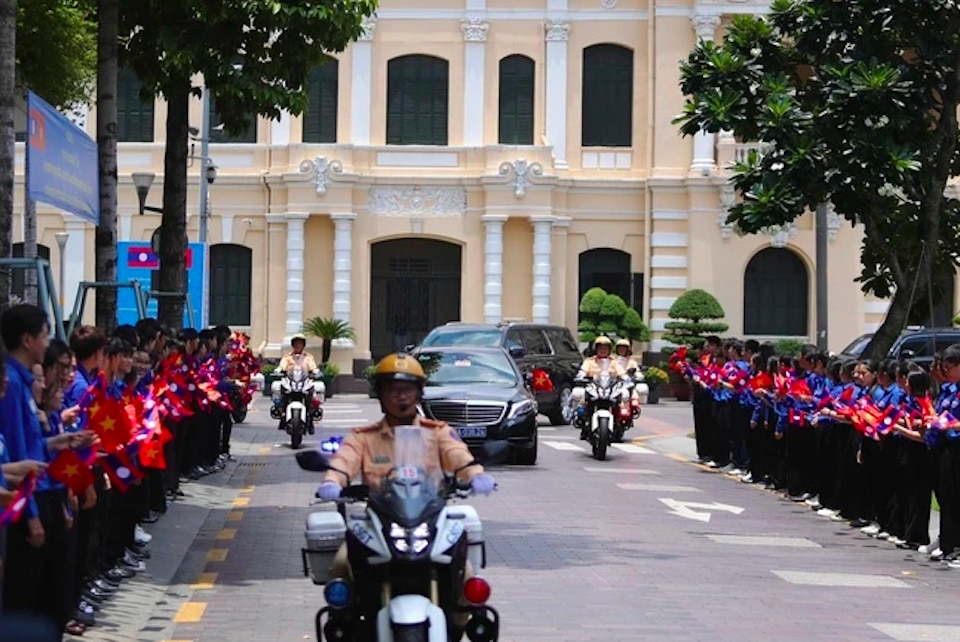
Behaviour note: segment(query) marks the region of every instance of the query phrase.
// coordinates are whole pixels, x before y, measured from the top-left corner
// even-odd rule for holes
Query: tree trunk
[[[97,133],[99,168],[100,206],[100,218],[95,239],[95,281],[115,282],[117,278],[117,170],[117,113],[119,0],[98,0]],[[118,291],[113,288],[101,288],[96,291],[96,325],[109,333],[118,324]]]
[[[884,320],[873,336],[861,355],[865,359],[872,359],[881,360],[886,358],[891,348],[896,341],[905,326],[914,299],[911,285],[906,287],[898,287],[892,299]],[[926,279],[921,276],[925,284]]]
[[[186,265],[185,258],[187,247],[186,211],[187,189],[187,169],[189,114],[189,81],[185,81],[181,90],[167,94],[168,108],[166,123],[166,140],[160,245],[159,288],[161,292],[186,294]],[[161,296],[159,302],[158,321],[173,328],[183,327],[185,297],[177,296]]]
[[[14,122],[15,108],[14,96],[15,86],[15,44],[17,4],[16,0],[0,0],[0,259],[10,258],[12,249],[12,224],[14,204],[15,140]],[[11,280],[12,271],[0,268],[0,308],[5,307],[10,300]]]
[[[322,359],[322,364],[326,364],[330,358],[332,346],[332,340],[325,338],[322,341],[322,351],[321,355]]]
[[[24,188],[23,192],[24,204],[23,232],[24,236],[23,257],[33,259],[38,258],[37,235],[37,220],[36,203],[28,197],[26,188],[30,181],[29,163],[24,163]],[[24,283],[23,302],[35,305],[39,303],[41,307],[45,307],[47,302],[38,302],[38,292],[37,271],[32,268],[24,269]],[[27,140],[26,145],[29,145],[29,113],[28,115]],[[25,104],[28,104],[26,92],[24,94]]]

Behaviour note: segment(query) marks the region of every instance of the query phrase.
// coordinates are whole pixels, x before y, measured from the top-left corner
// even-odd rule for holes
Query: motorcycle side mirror
[[[637,371],[637,369],[633,367],[632,367],[627,370],[627,374],[631,376],[635,375]]]
[[[329,459],[326,455],[316,450],[306,450],[298,452],[295,456],[298,464],[301,469],[312,472],[323,472],[331,470]]]
[[[412,352],[416,346],[415,344],[408,344],[405,346],[403,351],[408,354]]]

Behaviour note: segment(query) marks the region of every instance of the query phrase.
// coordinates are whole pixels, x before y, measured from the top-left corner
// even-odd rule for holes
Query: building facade
[[[790,227],[741,238],[722,222],[734,196],[725,185],[728,164],[751,147],[722,135],[681,138],[670,120],[682,110],[678,64],[701,38],[718,38],[732,14],[766,12],[770,3],[759,0],[385,0],[357,42],[312,73],[308,111],[274,121],[263,119],[239,137],[215,136],[210,155],[220,172],[210,191],[210,322],[246,328],[267,354],[276,354],[307,317],[334,316],[351,323],[358,340],[337,342],[333,357],[343,368],[412,343],[437,324],[452,320],[495,322],[513,318],[577,326],[579,296],[594,284],[621,295],[655,331],[651,349],[658,349],[669,305],[688,288],[702,287],[720,298],[733,336],[814,338],[814,230],[809,214]],[[165,103],[141,104],[136,77],[124,71],[120,88],[120,241],[148,242],[160,219],[155,213],[139,216],[132,172],[156,172],[159,177],[148,201],[161,202]],[[836,350],[879,324],[888,304],[863,297],[853,279],[859,271],[860,233],[831,213],[829,239],[830,345]],[[93,227],[40,205],[40,241],[59,263],[53,234],[67,231],[67,305],[80,279],[93,280]],[[190,169],[189,230],[197,240],[199,162]],[[199,127],[202,105],[192,104],[192,123]],[[89,109],[84,127],[94,132],[95,114]]]

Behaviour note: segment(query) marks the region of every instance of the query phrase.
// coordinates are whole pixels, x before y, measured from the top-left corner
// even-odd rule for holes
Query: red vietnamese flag
[[[134,423],[131,412],[127,405],[106,395],[102,395],[89,406],[89,426],[100,438],[103,447],[107,452],[112,451],[127,444],[133,433]]]
[[[552,381],[548,373],[542,369],[534,369],[532,372],[532,389],[536,392],[552,392],[554,388]]]
[[[141,465],[146,468],[157,469],[161,470],[166,469],[166,464],[163,449],[163,444],[159,439],[145,443],[139,447],[138,458]]]
[[[94,476],[90,468],[79,456],[75,451],[67,449],[59,452],[49,466],[47,471],[50,477],[64,484],[77,495],[81,495],[90,486],[94,483]]]
[[[756,391],[771,388],[773,385],[773,378],[768,372],[761,372],[751,378],[749,384],[750,388]]]

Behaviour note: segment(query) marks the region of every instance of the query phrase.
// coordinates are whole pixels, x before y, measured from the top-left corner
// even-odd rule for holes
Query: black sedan
[[[531,465],[536,464],[538,447],[537,430],[537,404],[524,377],[506,351],[499,348],[423,348],[416,355],[428,376],[421,405],[426,418],[443,421],[454,427],[468,446],[478,447],[487,441],[509,441],[513,460],[518,464]]]

